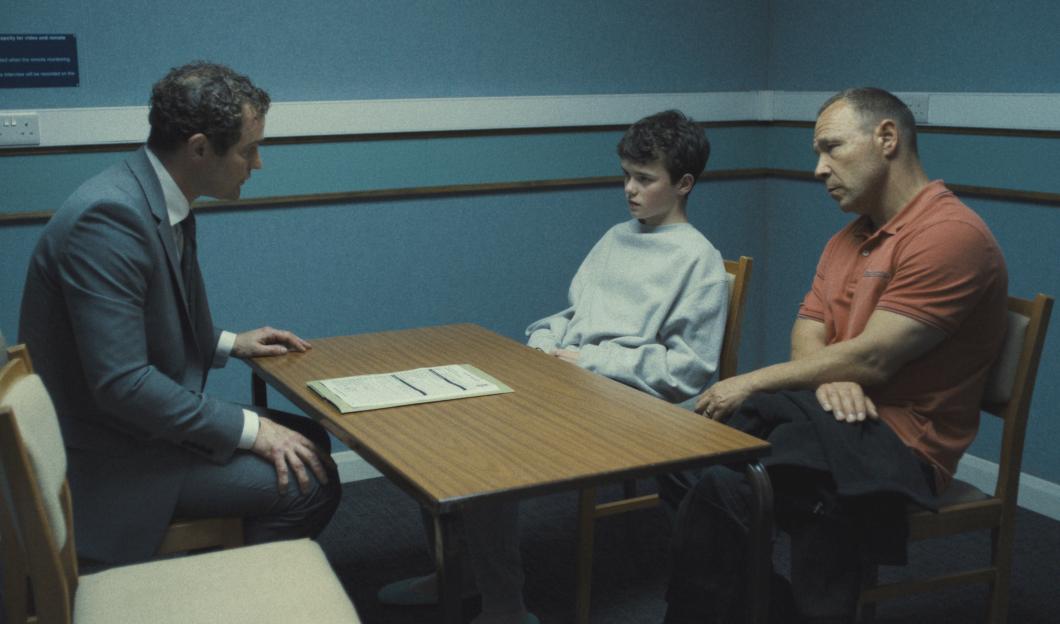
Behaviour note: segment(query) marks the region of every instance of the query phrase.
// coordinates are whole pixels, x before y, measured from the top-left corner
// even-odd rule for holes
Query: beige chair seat
[[[213,622],[228,624],[359,624],[357,613],[318,545],[310,540],[280,542],[112,568],[95,574],[78,575],[70,491],[66,476],[66,455],[55,410],[41,378],[33,373],[29,352],[20,345],[8,351],[9,361],[0,368],[0,527],[4,571],[4,617],[13,624],[36,622],[43,624],[191,624]],[[35,616],[31,618],[29,604],[35,606]]]
[[[223,622],[227,624],[285,624],[296,622],[319,624],[357,624],[360,620],[316,542],[305,539],[266,544],[205,554],[120,567],[80,577],[74,605],[74,622],[78,624],[186,624],[198,622]]]

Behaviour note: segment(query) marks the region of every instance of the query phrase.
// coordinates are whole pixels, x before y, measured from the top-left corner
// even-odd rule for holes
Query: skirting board
[[[1056,520],[1060,520],[1060,485],[1022,472],[1020,479],[1018,502],[1019,506]],[[964,455],[958,466],[957,477],[985,491],[992,491],[996,483],[998,471],[998,464],[970,455]]]
[[[340,482],[344,484],[383,476],[379,472],[366,461],[354,452],[349,450],[331,454],[337,466],[340,479]]]
[[[1060,485],[1023,473],[1020,480],[1019,506],[1056,520],[1060,520]],[[997,464],[971,455],[964,455],[958,467],[957,476],[985,491],[992,490],[996,481],[998,470]],[[341,483],[348,483],[382,476],[379,472],[353,451],[342,451],[332,455],[338,467]]]

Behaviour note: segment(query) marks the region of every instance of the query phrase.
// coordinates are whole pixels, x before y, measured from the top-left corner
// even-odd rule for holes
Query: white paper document
[[[513,392],[510,388],[476,368],[466,364],[429,367],[391,373],[363,375],[308,382],[308,386],[333,404],[343,413],[347,413],[395,406]]]

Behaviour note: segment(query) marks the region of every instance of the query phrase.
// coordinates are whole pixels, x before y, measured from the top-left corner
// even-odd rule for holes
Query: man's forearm
[[[870,351],[859,350],[856,345],[846,342],[808,350],[797,349],[793,343],[793,360],[765,367],[744,375],[752,391],[768,391],[814,389],[825,383],[840,381],[848,381],[857,383],[864,387],[872,387],[885,382],[892,375],[883,362]]]
[[[885,383],[907,362],[921,355],[939,343],[946,336],[941,330],[901,315],[885,311],[878,311],[873,314],[865,328],[857,337],[814,349],[812,339],[823,339],[823,325],[807,319],[800,319],[793,334],[793,355],[799,356],[789,362],[768,367],[749,373],[748,386],[759,391],[772,391],[790,389],[815,389],[822,384],[840,381],[856,383],[867,389]]]

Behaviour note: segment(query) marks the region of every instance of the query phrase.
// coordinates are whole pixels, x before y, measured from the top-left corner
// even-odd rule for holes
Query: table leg
[[[439,513],[434,516],[434,546],[441,612],[441,621],[445,624],[459,624],[462,618],[461,605],[461,555],[454,513]]]
[[[596,492],[596,488],[589,488],[579,490],[578,531],[577,560],[576,569],[577,582],[576,595],[576,611],[575,620],[576,624],[587,624],[589,620],[595,522]]]
[[[748,621],[753,624],[764,624],[768,621],[770,580],[772,568],[773,510],[773,496],[771,484],[767,472],[760,462],[753,462],[746,467],[746,475],[751,486],[753,500],[751,525],[749,535],[748,579],[749,587]]]
[[[252,386],[252,405],[260,407],[267,407],[267,389],[265,381],[255,373],[252,372],[251,384]]]

